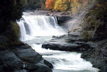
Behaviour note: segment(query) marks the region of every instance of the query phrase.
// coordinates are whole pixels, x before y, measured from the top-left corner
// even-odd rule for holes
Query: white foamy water
[[[96,68],[93,68],[91,63],[81,58],[81,53],[72,52],[62,51],[55,50],[45,49],[41,48],[41,45],[31,44],[33,45],[31,45],[33,49],[41,54],[44,58],[45,59],[52,63],[54,67],[54,70],[52,71],[57,70],[63,70],[58,72],[96,72],[100,71]]]
[[[21,20],[17,22],[20,27],[20,31],[21,33],[20,37],[21,41],[22,41],[28,44],[36,51],[42,55],[44,59],[48,60],[49,62],[53,64],[54,68],[53,67],[53,72],[96,72],[100,71],[96,68],[93,68],[91,63],[81,58],[81,53],[71,52],[64,51],[52,50],[48,49],[44,49],[41,47],[42,43],[48,40],[50,40],[53,35],[61,35],[65,34],[65,32],[62,28],[58,26],[56,18],[51,16],[45,16],[29,15],[23,15],[22,19]]]
[[[16,22],[18,23],[20,27],[21,35],[20,39],[23,40],[30,40],[36,36],[47,36],[58,35],[62,35],[66,33],[62,28],[58,26],[56,17],[51,16],[47,16],[33,15],[23,15],[21,19],[19,19],[21,20]]]

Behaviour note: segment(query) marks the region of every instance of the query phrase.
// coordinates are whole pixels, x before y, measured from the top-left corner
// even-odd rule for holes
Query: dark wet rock
[[[76,35],[71,35],[73,36],[69,38],[68,36],[56,37],[55,37],[51,40],[48,42],[43,43],[42,47],[48,49],[48,48],[51,49],[56,50],[69,51],[78,51],[78,52],[94,49],[89,45],[80,37]]]
[[[10,48],[5,48],[5,50],[0,50],[0,72],[52,72],[51,67],[52,69],[52,64],[43,59],[41,55],[33,50],[30,46],[26,45],[21,45],[23,46],[19,46],[11,49],[12,48],[8,49]]]
[[[62,16],[57,16],[58,21],[59,25],[61,23],[63,23],[73,18],[70,17],[72,16],[68,16],[64,15],[66,16],[60,15]]]
[[[95,48],[91,51],[87,51],[82,54],[82,58],[84,58],[92,63],[94,67],[96,67],[100,69],[100,72],[106,72],[107,60],[107,54],[106,56],[107,52],[107,39],[99,41],[96,42],[93,42],[89,43],[90,45],[94,47]]]
[[[45,60],[44,59],[44,63],[51,68],[53,68],[53,65],[49,62]]]
[[[2,63],[2,70],[6,72],[9,72],[7,71],[11,72],[10,71],[13,72],[15,71],[13,70],[20,69],[21,69],[22,65],[21,61],[13,52],[8,50],[3,50],[5,51],[0,51],[0,60]]]
[[[44,48],[49,49],[47,48],[55,50],[69,51],[84,51],[88,49],[89,48],[91,48],[86,44],[79,44],[81,43],[75,44],[66,43],[64,44],[59,44],[49,43],[45,43],[41,46]]]
[[[51,49],[55,50],[70,51],[81,52],[82,54],[82,56],[81,57],[87,60],[88,61],[89,61],[94,65],[92,66],[100,69],[100,72],[106,72],[107,62],[107,39],[101,40],[95,40],[89,39],[91,40],[85,40],[81,37],[78,35],[63,35],[65,36],[55,37],[54,35],[53,39],[49,40],[51,41],[45,42],[42,46],[42,47],[48,49],[48,48]]]
[[[38,53],[33,50],[33,48],[32,50],[30,46],[21,46],[17,47],[14,49],[11,50],[22,60],[26,62],[32,63],[36,63],[40,61],[42,58],[42,56]]]

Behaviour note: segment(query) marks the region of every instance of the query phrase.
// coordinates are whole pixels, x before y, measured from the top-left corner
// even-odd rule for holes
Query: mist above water
[[[68,20],[65,24],[64,22],[65,27],[67,27],[68,32],[72,32],[71,33],[75,32],[80,33],[82,31],[82,27],[83,23],[82,25],[83,21],[83,20],[85,16],[91,8],[95,5],[96,1],[94,0],[91,2],[93,3],[89,3],[86,7],[81,8],[79,12],[73,16],[72,16],[70,20]],[[72,15],[72,14],[71,13],[71,15]]]

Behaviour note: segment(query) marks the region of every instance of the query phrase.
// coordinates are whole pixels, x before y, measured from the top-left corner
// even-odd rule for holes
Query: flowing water
[[[81,58],[81,53],[71,52],[64,51],[52,50],[48,49],[44,49],[41,47],[42,43],[51,39],[53,35],[57,36],[58,35],[62,35],[67,33],[59,26],[58,27],[57,20],[55,17],[51,16],[47,16],[33,15],[23,15],[23,17],[19,20],[21,21],[17,21],[20,27],[21,34],[20,36],[20,40],[30,45],[34,50],[38,52],[42,55],[44,59],[48,60],[49,62],[53,64],[54,68],[53,67],[53,72],[98,72],[98,69],[97,68],[93,68],[91,63]]]
[[[61,35],[62,34],[63,35],[65,33],[63,29],[62,28],[58,26],[56,17],[48,16],[33,15],[23,15],[21,19],[20,18],[20,22],[19,20],[18,23],[20,27],[21,32],[21,36],[20,39],[23,40],[31,40],[31,39],[36,37],[34,36],[48,36],[57,35]]]

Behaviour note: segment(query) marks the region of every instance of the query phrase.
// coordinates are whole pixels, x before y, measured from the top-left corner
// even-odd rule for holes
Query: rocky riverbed
[[[101,40],[100,41],[96,40],[92,39],[94,40],[84,40],[81,36],[77,35],[69,34],[71,35],[66,35],[58,37],[53,37],[53,39],[49,41],[44,43],[42,46],[42,47],[47,49],[50,48],[48,49],[58,50],[65,51],[78,52],[82,53],[82,58],[83,58],[89,61],[94,65],[92,66],[99,68],[100,70],[100,72],[106,72],[107,54],[106,56],[107,50],[107,39]]]
[[[107,54],[106,56],[107,50],[107,39],[103,39],[104,38],[99,37],[97,37],[102,39],[97,39],[98,38],[90,40],[84,40],[80,35],[68,34],[70,35],[66,35],[58,37],[54,36],[51,41],[45,42],[42,46],[42,47],[47,49],[49,48],[55,50],[69,51],[74,52],[81,52],[82,54],[82,58],[83,58],[91,62],[94,66],[95,67],[99,68],[100,70],[100,72],[105,72],[106,68],[107,60]],[[8,71],[13,72],[21,71],[24,72],[22,71],[33,72],[53,72],[51,71],[52,65],[50,63],[43,59],[41,55],[34,51],[30,46],[26,45],[22,44],[24,45],[17,46],[14,48],[7,47],[4,49],[1,48],[2,47],[4,46],[0,45],[0,68],[0,72],[10,72]],[[4,43],[5,46],[5,44],[6,38],[4,36],[0,36],[0,44]],[[58,21],[59,21],[63,22],[64,18],[67,18],[65,16],[61,15],[61,18],[60,15]],[[39,14],[44,13],[46,15],[51,15],[51,13],[42,11],[38,11]],[[70,16],[66,16],[69,18],[67,20],[72,18]],[[35,12],[31,13],[34,14],[35,14]]]

